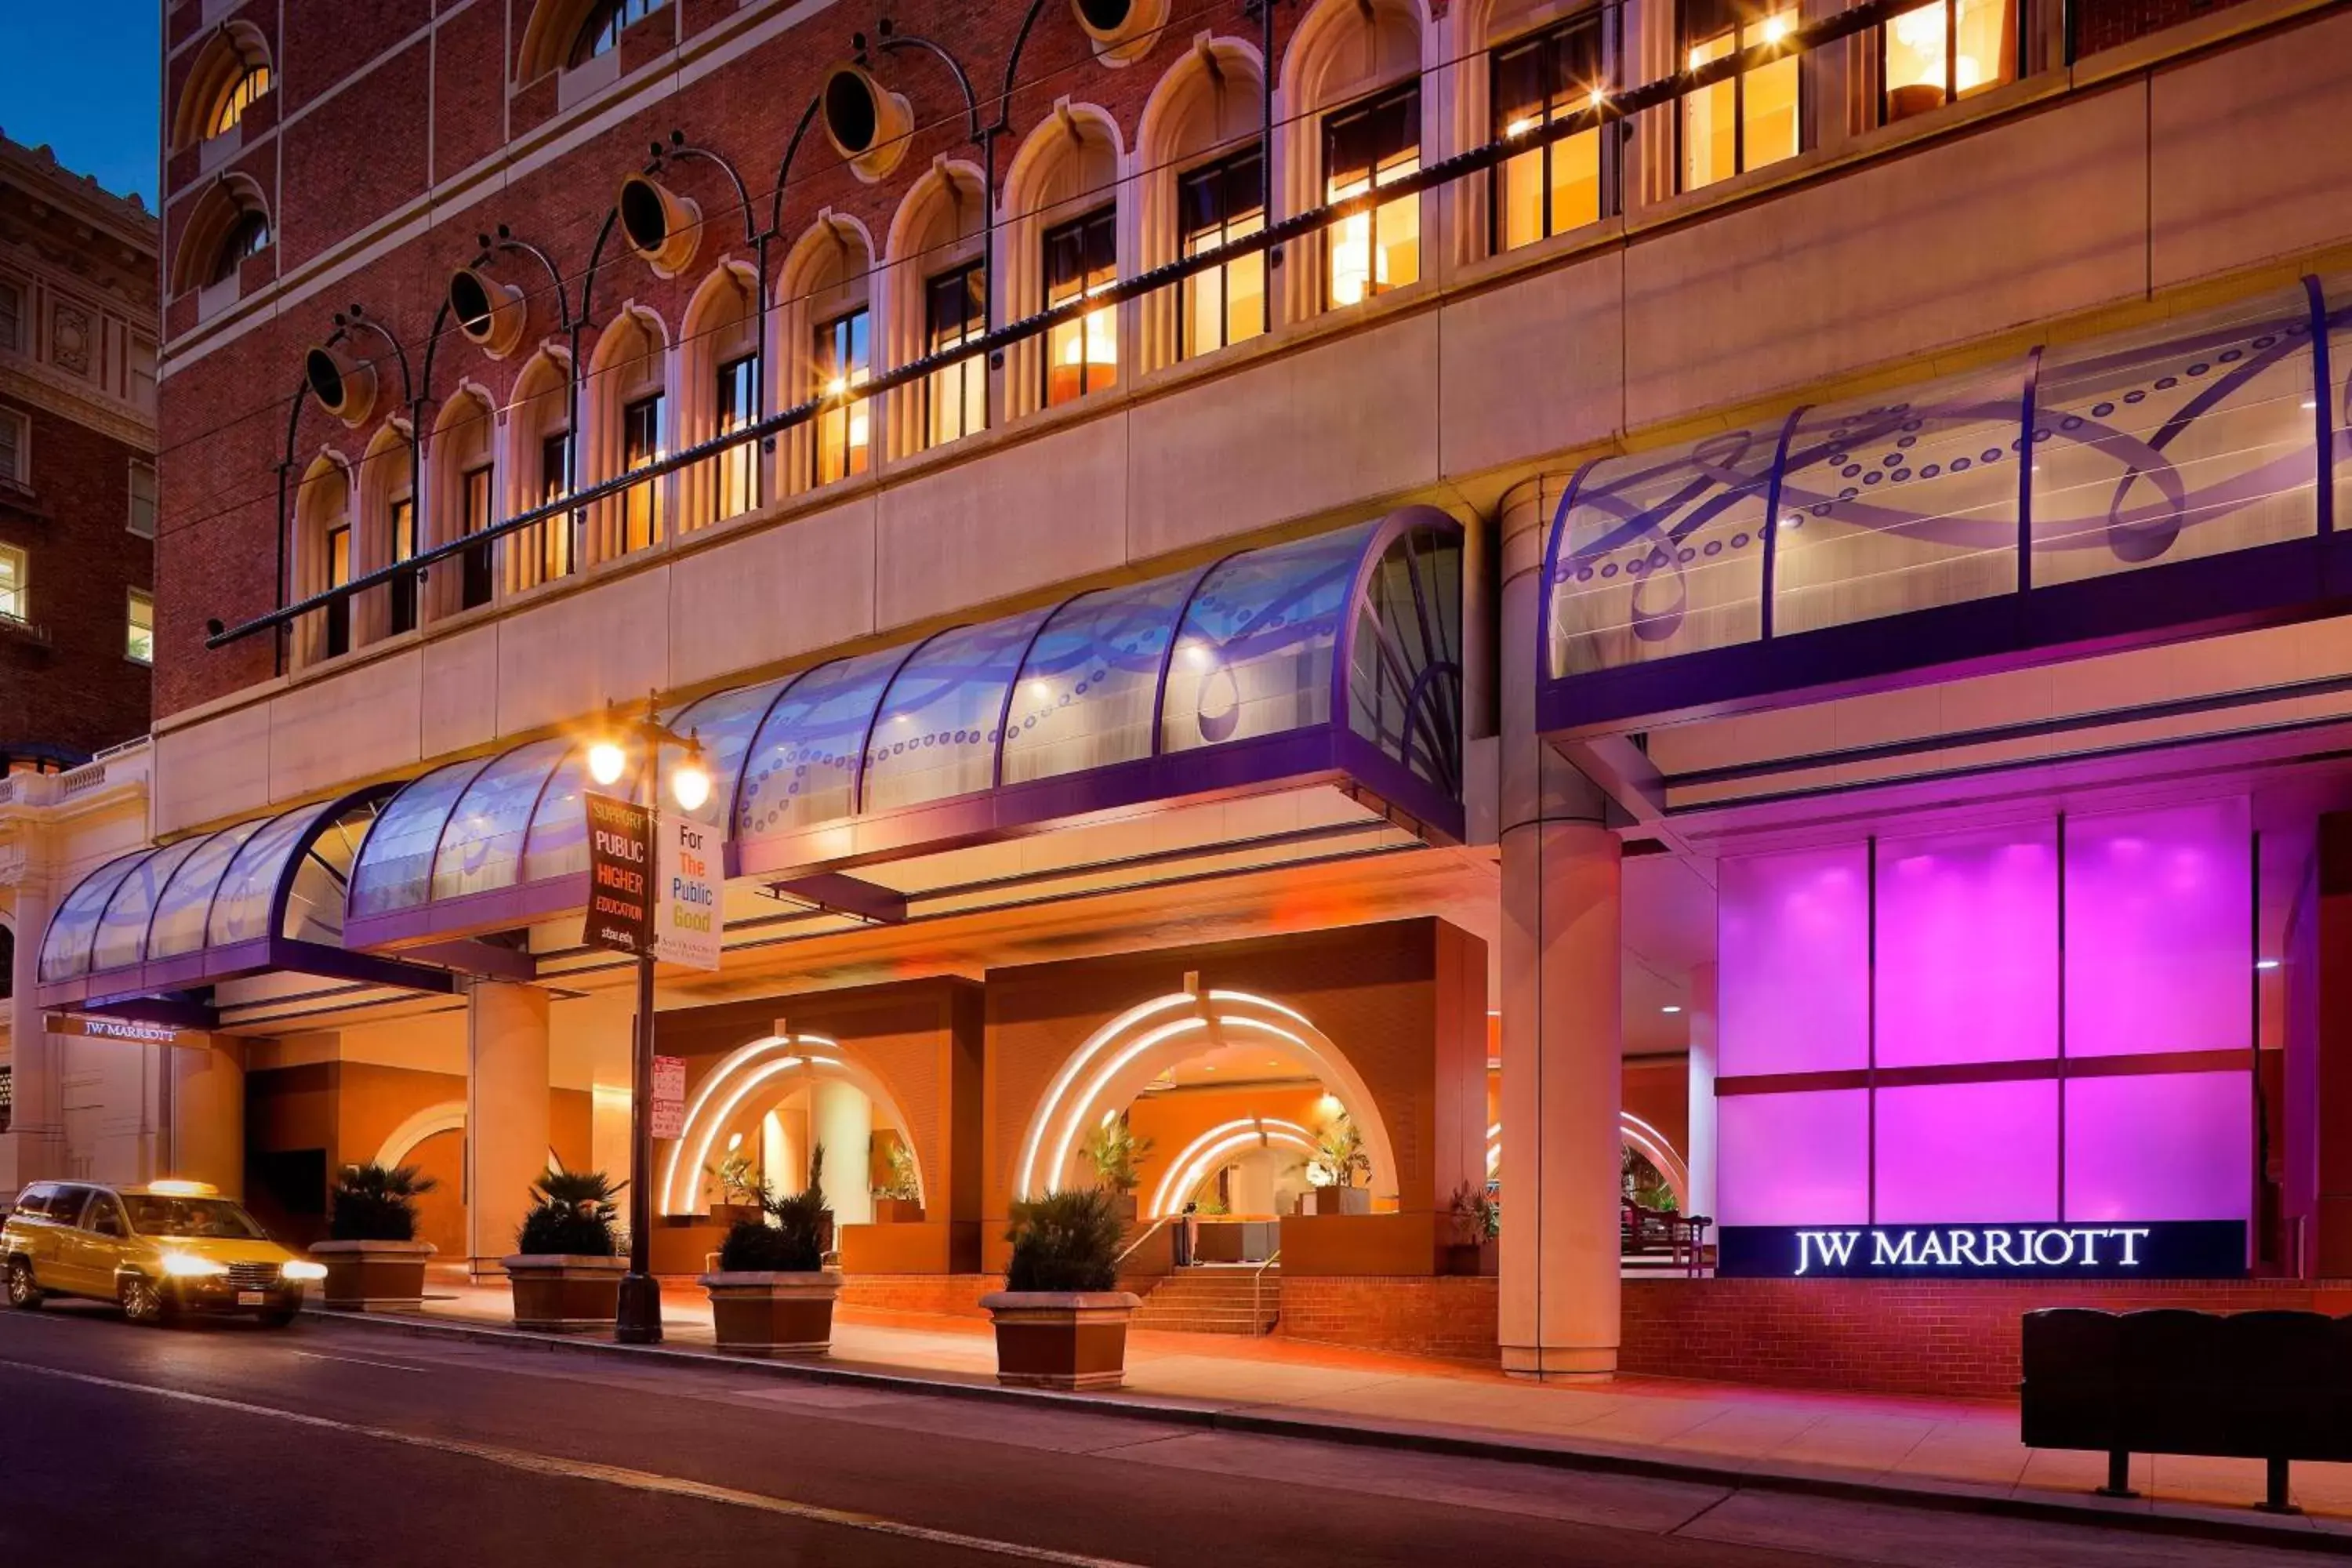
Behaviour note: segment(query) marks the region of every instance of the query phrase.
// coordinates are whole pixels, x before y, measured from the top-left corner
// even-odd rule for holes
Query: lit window
[[[1117,282],[1115,211],[1107,207],[1047,231],[1042,239],[1046,304],[1049,308],[1101,293]],[[1051,406],[1111,385],[1118,377],[1117,306],[1108,304],[1051,328],[1046,342],[1044,402]]]
[[[492,543],[488,541],[467,548],[461,554],[460,609],[469,609],[489,603],[494,592]],[[492,468],[488,464],[469,469],[462,477],[463,534],[469,536],[487,531],[492,521]]]
[[[1602,131],[1595,128],[1512,157],[1494,171],[1492,190],[1496,248],[1507,250],[1596,221],[1613,208],[1614,160],[1602,157]],[[1496,49],[1492,59],[1493,135],[1502,141],[1527,136],[1558,118],[1601,105],[1610,90],[1601,14],[1596,11],[1548,32]]]
[[[569,494],[570,437],[568,432],[558,432],[543,437],[541,443],[541,506],[551,505]],[[536,526],[540,536],[541,580],[551,580],[568,574],[572,568],[572,535],[570,517],[553,517]]]
[[[413,574],[394,577],[388,585],[389,631],[395,635],[414,629],[417,621],[417,579]],[[416,553],[415,506],[413,497],[404,496],[393,500],[390,509],[390,530],[391,561],[394,563],[407,561]]]
[[[151,464],[134,460],[129,466],[129,510],[127,525],[129,531],[142,538],[153,539],[156,531],[157,502],[157,472]]]
[[[21,323],[23,295],[19,285],[0,279],[0,351],[21,352],[23,345],[21,335]]]
[[[244,260],[267,247],[270,242],[270,231],[267,216],[258,211],[247,210],[241,213],[221,243],[206,285],[215,285],[236,277]]]
[[[0,544],[0,619],[21,623],[29,619],[28,558],[26,551],[19,547]]]
[[[985,357],[977,354],[934,372],[926,379],[926,445],[935,446],[984,429],[986,423],[987,372]],[[958,347],[982,335],[985,318],[986,279],[982,264],[976,260],[929,279],[926,289],[927,348],[929,353]]]
[[[143,664],[152,664],[154,647],[153,599],[151,593],[132,588],[129,594],[125,653],[129,658]]]
[[[870,399],[849,395],[869,381],[871,371],[868,310],[861,308],[816,328],[814,360],[816,395],[825,401],[816,421],[814,483],[822,484],[867,471],[870,459]]]
[[[1327,117],[1323,131],[1326,199],[1334,202],[1363,194],[1418,172],[1420,105],[1417,81]],[[1371,211],[1341,220],[1329,231],[1326,280],[1327,304],[1341,307],[1417,280],[1419,274],[1419,196],[1415,195],[1382,203]]]
[[[271,74],[267,65],[256,65],[249,68],[234,82],[215,110],[205,131],[206,140],[217,138],[238,126],[252,105],[271,90]]]
[[[331,528],[326,535],[327,588],[337,588],[349,584],[352,566],[351,531],[347,523]],[[336,597],[327,607],[325,657],[332,658],[350,650],[350,596]]]
[[[1265,226],[1264,158],[1255,145],[1221,161],[1184,174],[1179,181],[1179,209],[1185,256],[1195,256],[1260,232]],[[1190,358],[1255,337],[1267,329],[1264,254],[1261,250],[1189,277],[1183,283],[1181,356]]]
[[[624,31],[664,7],[668,0],[602,0],[593,10],[577,38],[569,63],[575,68],[615,49]]]
[[[625,405],[622,412],[624,471],[633,471],[649,465],[661,458],[660,427],[663,395],[656,393]],[[656,481],[648,480],[631,487],[623,496],[624,552],[632,552],[647,547],[658,537],[659,524]]]
[[[21,488],[29,488],[29,424],[26,416],[19,411],[0,407],[0,485],[12,485]]]
[[[1800,61],[1792,51],[1684,96],[1680,121],[1682,187],[1688,191],[1795,155],[1801,148]],[[1734,0],[1681,0],[1680,16],[1683,65],[1692,69],[1759,46],[1780,44],[1795,31],[1799,16],[1794,6],[1769,11]]]
[[[725,435],[747,428],[753,420],[759,366],[757,354],[742,356],[720,365],[717,371],[716,405],[718,433]],[[728,449],[717,461],[717,517],[728,518],[749,510],[757,504],[759,443],[746,440]]]
[[[2015,66],[2014,9],[2011,0],[1940,0],[1896,16],[1883,26],[1884,121],[1892,122],[2011,80]]]

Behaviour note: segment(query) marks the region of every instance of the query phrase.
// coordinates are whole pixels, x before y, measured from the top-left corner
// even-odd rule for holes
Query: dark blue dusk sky
[[[155,205],[160,56],[158,0],[0,0],[0,132],[26,145],[51,144],[60,163],[78,173],[95,175],[102,185],[119,195],[139,194],[152,211]]]

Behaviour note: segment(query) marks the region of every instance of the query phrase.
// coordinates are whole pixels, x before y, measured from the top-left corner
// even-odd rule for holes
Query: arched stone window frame
[[[999,323],[1024,319],[1045,307],[1044,237],[1055,226],[1108,205],[1113,207],[1117,276],[1134,274],[1133,203],[1126,199],[1129,161],[1117,119],[1098,106],[1062,100],[1033,129],[1013,155],[1000,200],[999,279],[994,280]],[[1039,335],[1007,349],[1002,394],[1007,417],[1018,417],[1045,406],[1044,382],[1047,338]],[[1118,348],[1114,385],[1124,384],[1131,371],[1135,310],[1132,303],[1116,306]]]
[[[877,367],[904,365],[926,353],[925,285],[929,279],[984,256],[988,226],[985,187],[979,166],[965,161],[942,157],[911,186],[894,214],[887,240],[876,331]],[[926,384],[919,382],[888,394],[886,459],[910,456],[927,447]],[[993,385],[986,400],[992,425],[996,422]],[[992,276],[986,287],[997,291],[1000,281]]]
[[[658,313],[632,300],[623,305],[597,337],[582,389],[583,437],[578,471],[583,488],[621,477],[625,468],[625,409],[651,395],[661,396],[656,448],[663,453],[676,450],[677,389],[673,384],[670,332]],[[588,509],[586,564],[593,565],[629,553],[627,532],[632,495],[625,492],[594,503]],[[646,481],[651,511],[648,536],[639,550],[650,550],[662,544],[677,512],[675,485],[666,477]]]
[[[222,265],[224,248],[237,237],[247,217],[257,216],[268,236],[264,245],[274,244],[275,232],[265,194],[257,183],[247,175],[233,173],[219,176],[189,205],[173,257],[169,293],[173,298],[200,289],[215,308],[236,299],[241,291],[241,258],[216,284],[213,277]],[[210,313],[200,306],[199,316]]]
[[[383,422],[368,444],[355,473],[352,528],[352,574],[355,578],[394,564],[393,513],[395,503],[406,499],[414,508],[413,426],[405,416],[395,416]],[[352,644],[357,647],[392,635],[394,584],[387,584],[355,599],[352,612]]]
[[[543,505],[549,496],[566,489],[565,477],[542,471],[545,445],[551,437],[571,434],[571,360],[563,346],[551,342],[538,349],[519,370],[503,416],[504,432],[497,470],[502,500],[500,518],[515,517]],[[561,515],[501,541],[506,569],[499,574],[505,593],[512,594],[568,574],[581,566],[579,545],[569,515]]]
[[[677,347],[677,397],[671,422],[678,449],[711,439],[719,434],[719,368],[755,353],[754,377],[766,376],[766,345],[755,268],[740,259],[722,258],[699,284],[683,313]],[[679,532],[694,531],[743,511],[756,510],[769,490],[755,442],[677,474],[674,484]],[[730,477],[748,483],[750,503],[722,514],[721,500],[739,486],[721,483]]]
[[[470,473],[486,466],[490,468],[488,523],[505,515],[500,504],[497,399],[480,384],[466,380],[441,404],[426,449],[425,494],[419,519],[421,548],[432,548],[458,539],[466,530],[466,481]],[[420,599],[420,613],[425,620],[451,615],[463,608],[465,563],[462,555],[432,567]],[[507,554],[501,542],[491,543],[492,603],[505,574],[498,569]]]
[[[856,217],[827,208],[802,233],[785,257],[776,283],[773,311],[775,378],[772,383],[771,411],[794,406],[817,395],[819,364],[814,342],[817,329],[863,307],[867,312],[869,371],[877,374],[885,364],[900,363],[888,357],[879,304],[881,276],[870,231]],[[822,416],[790,429],[779,445],[780,490],[798,494],[817,487],[816,439],[825,422]],[[868,473],[886,449],[888,408],[894,397],[865,399],[868,430]]]
[[[288,551],[289,603],[323,592],[331,584],[330,540],[334,529],[351,526],[352,509],[352,478],[350,461],[332,448],[322,448],[307,467],[296,491]],[[296,668],[320,662],[327,657],[329,612],[321,610],[302,616],[294,626],[290,660]]]
[[[198,49],[175,101],[170,129],[170,150],[175,153],[203,143],[207,168],[242,146],[241,122],[216,135],[211,130],[226,105],[247,76],[257,70],[270,73],[270,91],[276,89],[274,60],[265,35],[251,22],[239,19],[223,23]]]
[[[1492,140],[1493,50],[1601,8],[1595,0],[1463,0],[1447,12],[1434,28],[1438,58],[1462,63],[1440,74],[1448,86],[1435,116],[1442,120],[1449,151],[1478,147]],[[1456,268],[1501,253],[1494,241],[1490,180],[1483,175],[1450,183],[1444,190],[1444,254]],[[1648,79],[1632,68],[1641,6],[1630,5],[1620,8],[1612,25],[1620,29],[1615,58],[1609,60],[1621,91],[1629,80]],[[1436,254],[1427,241],[1433,231],[1424,224],[1424,256]],[[1432,107],[1424,103],[1424,134],[1433,122]],[[1629,158],[1623,174],[1629,184],[1636,178]]]
[[[535,0],[524,23],[516,53],[513,84],[519,87],[530,83],[550,73],[569,68],[583,31],[601,6],[604,0]],[[682,0],[667,0],[642,21],[664,11],[674,12]],[[677,26],[675,15],[671,16],[672,26]]]
[[[1276,161],[1283,212],[1306,212],[1324,204],[1323,123],[1329,113],[1420,77],[1420,161],[1424,167],[1453,150],[1444,133],[1446,96],[1460,70],[1435,68],[1436,30],[1428,24],[1419,0],[1317,0],[1295,29],[1283,53],[1276,92]],[[1319,232],[1289,245],[1280,274],[1281,321],[1301,321],[1322,311],[1328,236]],[[1443,195],[1433,190],[1420,197],[1421,281],[1427,283],[1438,274],[1444,246],[1431,243],[1442,230]]]
[[[1148,271],[1179,258],[1184,242],[1179,197],[1181,176],[1258,142],[1262,134],[1263,57],[1255,46],[1239,38],[1218,37],[1203,32],[1156,83],[1139,121],[1132,187],[1137,217],[1137,271]],[[1141,374],[1176,363],[1183,355],[1180,315],[1184,289],[1162,289],[1137,301],[1136,333],[1125,355]]]

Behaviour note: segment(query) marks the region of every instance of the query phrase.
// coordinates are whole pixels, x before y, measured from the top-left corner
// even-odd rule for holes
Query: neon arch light
[[[1294,1122],[1276,1118],[1241,1118],[1213,1127],[1197,1137],[1172,1160],[1144,1213],[1147,1218],[1160,1218],[1176,1211],[1185,1196],[1230,1156],[1254,1146],[1272,1147],[1278,1144],[1311,1154],[1316,1147],[1312,1133]]]
[[[1339,1049],[1299,1011],[1270,998],[1237,990],[1171,993],[1132,1006],[1094,1031],[1058,1069],[1028,1121],[1013,1173],[1012,1197],[1024,1200],[1079,1178],[1073,1167],[1080,1142],[1088,1130],[1129,1102],[1162,1072],[1235,1031],[1259,1037],[1304,1067],[1355,1111],[1375,1168],[1393,1184],[1398,1172],[1391,1143],[1368,1086]]]
[[[464,1131],[467,1121],[465,1101],[453,1100],[428,1106],[413,1114],[386,1135],[373,1163],[388,1169],[396,1167],[426,1139],[447,1131]]]
[[[1688,1168],[1663,1133],[1643,1119],[1621,1110],[1620,1120],[1621,1142],[1643,1154],[1664,1177],[1680,1207],[1688,1204]],[[1496,1122],[1488,1128],[1486,1167],[1490,1181],[1497,1173],[1501,1153],[1501,1122]]]
[[[779,1080],[794,1074],[799,1081],[828,1077],[845,1080],[866,1095],[880,1114],[903,1131],[913,1152],[913,1127],[886,1085],[873,1071],[840,1054],[840,1043],[827,1037],[803,1034],[789,1037],[765,1036],[727,1055],[698,1085],[686,1108],[682,1135],[671,1147],[657,1192],[662,1214],[675,1215],[699,1213],[700,1175],[718,1140],[754,1092],[768,1084],[779,1095],[789,1086]],[[929,1190],[919,1153],[915,1153],[918,1191]]]

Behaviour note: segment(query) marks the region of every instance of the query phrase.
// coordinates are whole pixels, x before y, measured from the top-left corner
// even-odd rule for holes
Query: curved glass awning
[[[1555,515],[1543,571],[1541,727],[1554,733],[1814,686],[1858,689],[1927,668],[2026,662],[2069,644],[2092,646],[2251,623],[2322,602],[2340,490],[2352,483],[2346,429],[2352,414],[2352,279],[2297,288],[2126,334],[2033,350],[1987,370],[1829,405],[1662,449],[1591,462],[1573,478]]]
[[[216,983],[274,971],[300,973],[418,989],[447,989],[446,974],[346,952],[342,946],[349,876],[394,785],[383,784],[119,858],[92,871],[68,893],[47,925],[37,961],[37,1000],[42,1006],[134,1010],[139,1004],[174,1005]]]
[[[1206,567],[1078,595],[1055,605],[963,626],[689,701],[662,717],[701,745],[715,787],[697,817],[725,831],[729,875],[785,879],[971,844],[1133,807],[1319,783],[1339,784],[1435,839],[1460,839],[1461,527],[1434,508],[1409,508],[1373,522],[1226,557]],[[352,947],[396,946],[545,921],[585,905],[586,847],[578,743],[559,738],[444,766],[412,782],[388,805],[358,856],[346,932]]]

